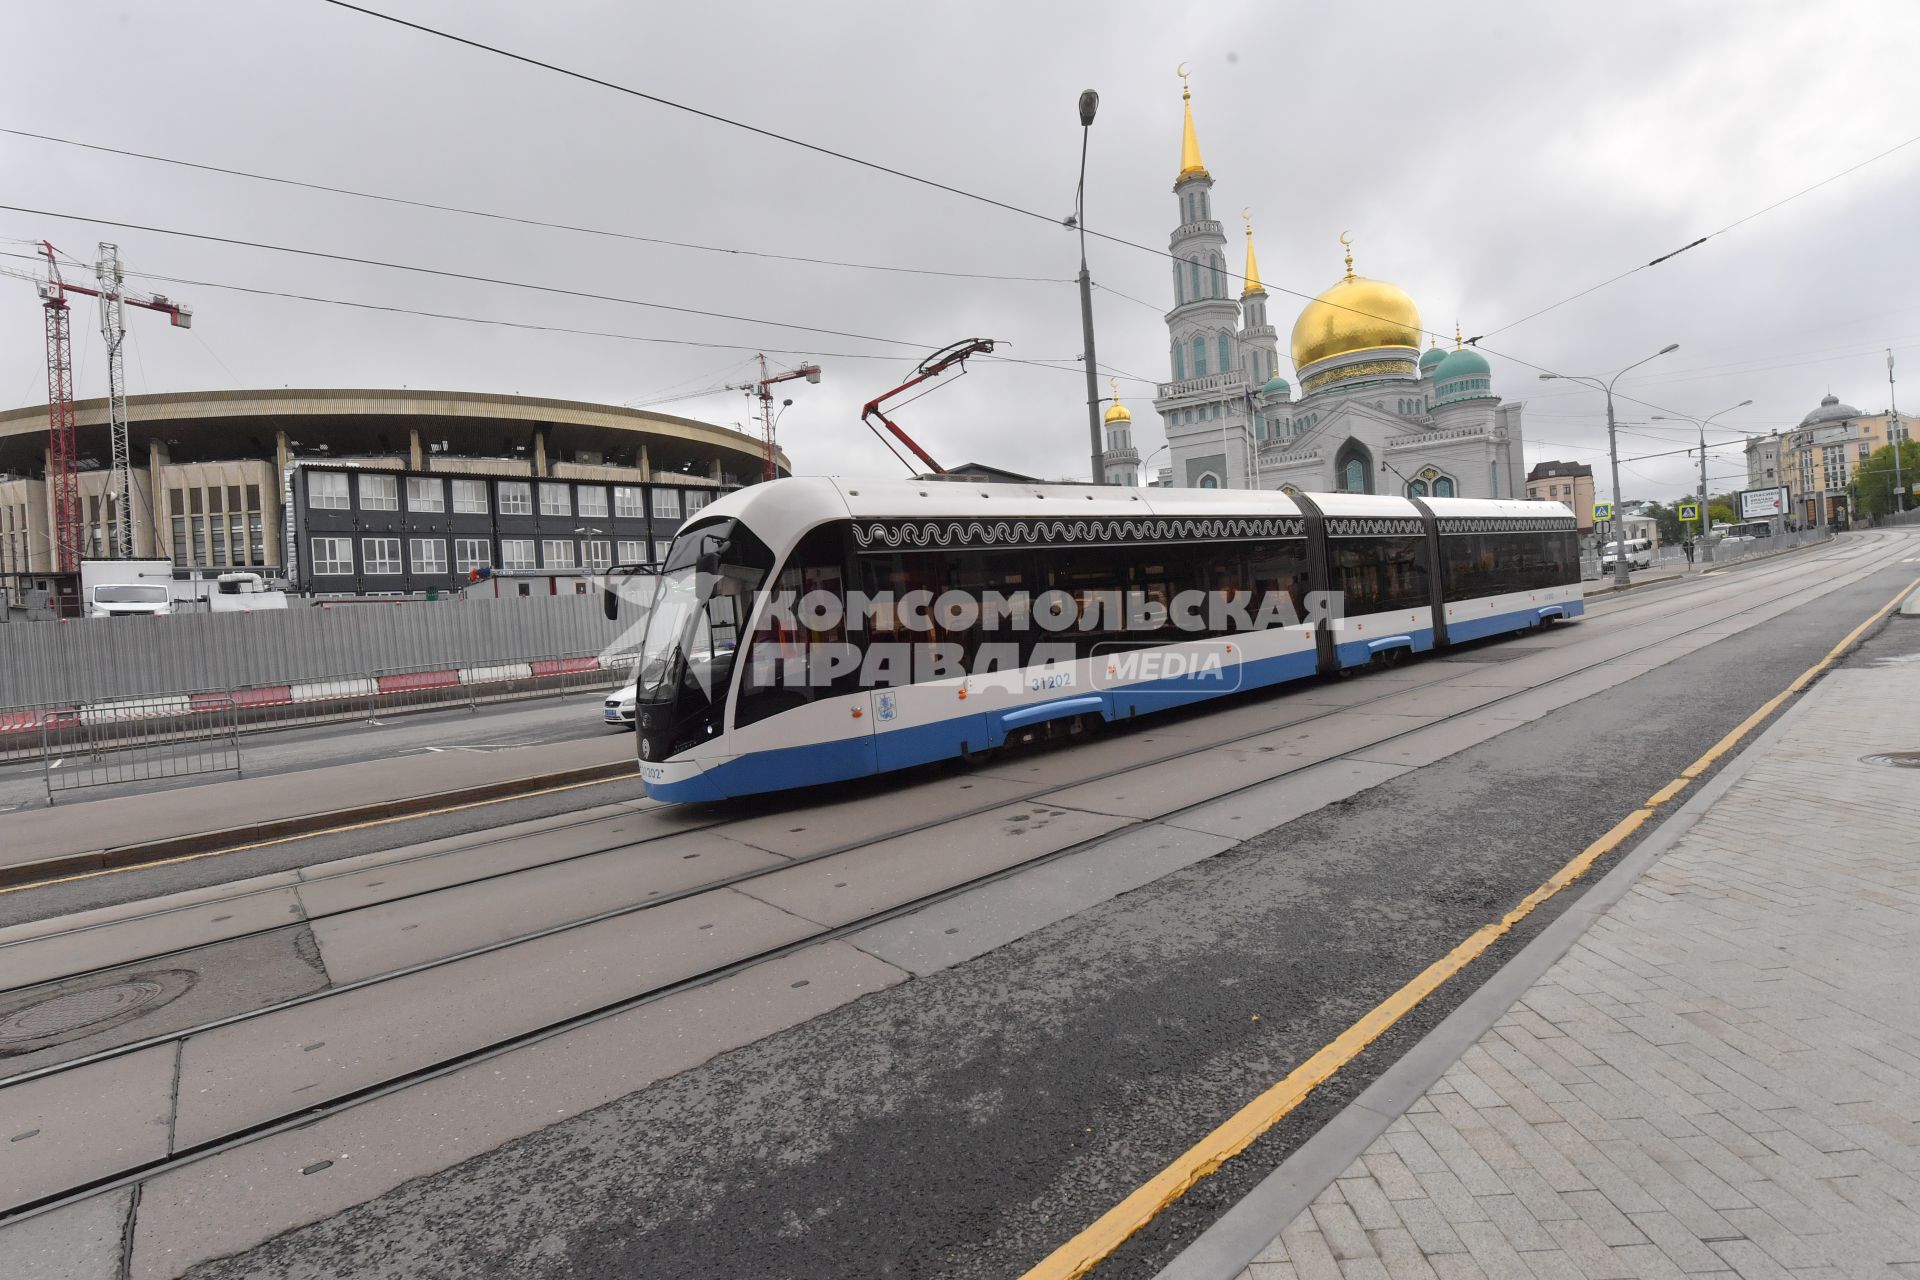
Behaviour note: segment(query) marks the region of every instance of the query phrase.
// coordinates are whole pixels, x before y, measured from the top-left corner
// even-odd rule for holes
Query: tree
[[[1647,505],[1646,514],[1656,519],[1660,543],[1667,545],[1678,543],[1693,534],[1692,523],[1683,523],[1680,518],[1677,504],[1670,506],[1655,502]]]
[[[1709,505],[1709,517],[1712,525],[1729,525],[1736,522],[1735,512],[1731,502],[1723,498],[1714,498]]]
[[[1876,518],[1896,511],[1909,509],[1917,504],[1908,496],[1897,498],[1893,491],[1896,477],[1894,446],[1889,444],[1876,451],[1856,467],[1850,484],[1855,512],[1859,515]],[[1920,483],[1920,442],[1909,439],[1899,443],[1899,479],[1909,489]]]

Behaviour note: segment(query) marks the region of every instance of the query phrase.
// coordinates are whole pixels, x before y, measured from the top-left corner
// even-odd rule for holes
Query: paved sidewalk
[[[95,800],[64,800],[56,806],[15,812],[5,815],[5,839],[0,844],[0,875],[17,865],[236,828],[271,820],[308,818],[351,808],[402,804],[463,789],[508,786],[572,771],[633,764],[633,737],[623,734],[480,752],[426,752]]]
[[[1920,1278],[1920,770],[1862,764],[1867,753],[1920,749],[1920,664],[1833,672],[1750,754],[1734,784],[1419,1098],[1296,1218],[1239,1274],[1241,1280],[1383,1277],[1644,1277],[1688,1275]]]

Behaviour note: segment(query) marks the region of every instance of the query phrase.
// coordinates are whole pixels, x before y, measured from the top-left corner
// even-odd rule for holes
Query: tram
[[[1548,624],[1583,613],[1575,516],[1561,503],[1333,494],[789,478],[744,489],[713,502],[678,532],[657,579],[636,676],[636,745],[647,794],[667,802],[701,802],[844,780],[956,757],[977,758],[1013,741],[1093,721],[1120,721],[1242,690],[1343,671]]]

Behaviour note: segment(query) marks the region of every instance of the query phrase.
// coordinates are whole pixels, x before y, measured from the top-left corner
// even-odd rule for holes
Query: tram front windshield
[[[718,734],[735,663],[756,593],[772,568],[772,552],[737,520],[719,519],[680,532],[664,564],[644,639],[636,684],[638,744],[641,760],[664,760]]]

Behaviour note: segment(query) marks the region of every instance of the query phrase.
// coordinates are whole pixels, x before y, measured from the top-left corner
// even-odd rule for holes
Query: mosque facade
[[[1354,274],[1351,241],[1346,235],[1346,274],[1306,305],[1292,325],[1285,363],[1256,260],[1251,223],[1246,226],[1244,269],[1237,277],[1227,270],[1228,240],[1212,204],[1215,184],[1200,155],[1189,92],[1183,90],[1184,125],[1180,167],[1173,186],[1179,220],[1171,236],[1173,308],[1166,313],[1171,379],[1157,386],[1153,404],[1165,427],[1171,464],[1164,474],[1173,486],[1366,492],[1419,496],[1526,497],[1520,406],[1496,395],[1486,359],[1454,337],[1452,349],[1428,338],[1413,300],[1395,285]],[[1108,414],[1107,478],[1139,471],[1129,416],[1117,399]],[[1116,429],[1124,433],[1125,450],[1116,462]]]

